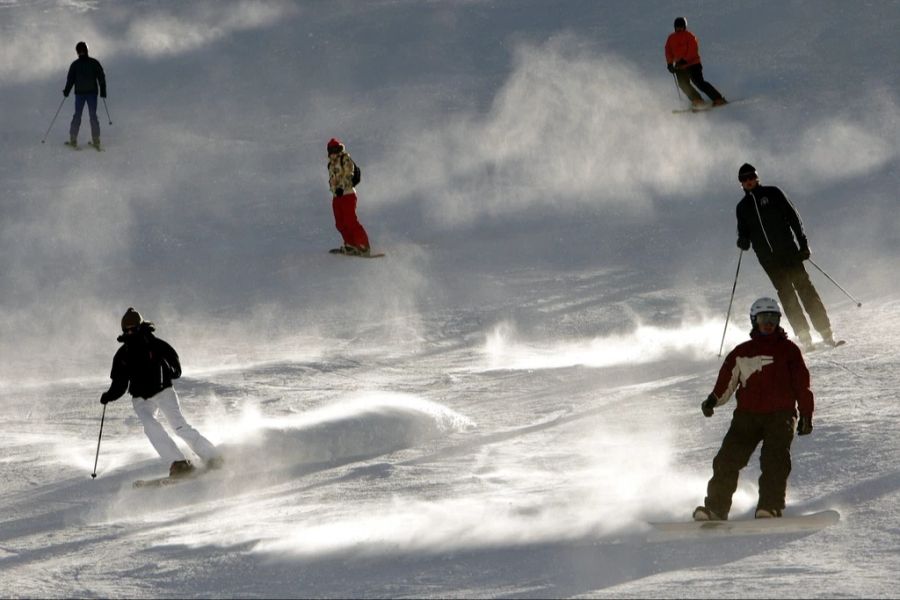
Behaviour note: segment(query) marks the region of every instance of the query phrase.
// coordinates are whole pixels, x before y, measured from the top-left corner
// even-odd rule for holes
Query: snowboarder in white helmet
[[[739,168],[738,178],[745,195],[736,206],[738,247],[745,251],[752,247],[760,263],[775,288],[791,327],[805,350],[813,349],[810,327],[802,308],[806,308],[813,325],[827,345],[836,345],[827,311],[802,262],[811,257],[808,241],[798,213],[788,198],[778,187],[761,185],[755,167],[746,163]]]
[[[728,354],[721,368],[713,390],[700,406],[705,417],[712,417],[717,407],[726,403],[734,392],[737,404],[729,429],[713,462],[713,475],[708,484],[704,505],[696,507],[693,515],[694,520],[727,520],[741,469],[747,465],[752,454],[761,441],[759,491],[756,518],[781,517],[784,510],[787,481],[791,468],[790,448],[795,429],[798,435],[811,434],[814,399],[810,387],[810,376],[801,352],[780,326],[781,310],[776,300],[766,297],[755,300],[750,309],[751,339],[739,345]]]
[[[109,389],[101,395],[100,403],[104,405],[118,399],[127,391],[131,394],[133,407],[143,426],[148,439],[159,454],[169,465],[169,477],[178,477],[187,475],[194,471],[194,466],[184,455],[157,419],[160,412],[164,415],[170,426],[206,464],[209,469],[222,466],[223,459],[218,449],[187,422],[181,411],[178,397],[171,382],[181,376],[180,359],[171,345],[154,336],[155,324],[143,320],[140,314],[130,306],[122,318],[121,325],[123,333],[116,339],[123,344],[114,356],[111,374],[112,383]]]

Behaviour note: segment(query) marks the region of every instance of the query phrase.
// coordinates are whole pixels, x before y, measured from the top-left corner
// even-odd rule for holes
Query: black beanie
[[[686,19],[683,17],[677,17],[674,21],[674,27],[675,29],[682,28],[686,29],[687,27]]]
[[[752,165],[748,163],[744,163],[739,169],[738,175],[739,179],[746,174],[750,174],[751,173],[755,174],[757,173],[756,169]]]
[[[121,321],[121,325],[123,332],[131,328],[137,327],[144,322],[142,316],[133,307],[129,307],[123,316]]]
[[[81,41],[76,44],[75,50],[76,49],[77,54],[82,55],[80,54],[88,55],[88,48],[86,43],[82,41]]]

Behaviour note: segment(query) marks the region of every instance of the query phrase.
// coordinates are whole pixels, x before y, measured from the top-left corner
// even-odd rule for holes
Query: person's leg
[[[70,140],[73,144],[77,141],[77,137],[80,129],[81,120],[86,98],[85,96],[76,94],[75,97],[75,108],[72,120],[70,126]]]
[[[356,212],[357,204],[358,200],[356,194],[349,194],[344,196],[347,224],[352,245],[362,250],[369,250],[369,241],[367,233],[359,221]]]
[[[823,303],[802,263],[800,263],[790,270],[790,275],[794,287],[815,328],[826,342],[833,342],[833,336],[830,321]]]
[[[332,203],[335,222],[335,226],[341,235],[344,245],[352,245],[351,242],[350,228],[348,225],[348,220],[346,208],[346,204],[344,201],[345,196],[335,196]]]
[[[152,398],[157,401],[160,410],[177,435],[185,441],[194,453],[206,462],[219,457],[220,453],[213,444],[188,423],[182,413],[176,392],[173,387],[167,387]]]
[[[789,269],[781,267],[766,267],[765,270],[775,288],[785,316],[794,332],[805,346],[811,342],[808,323],[804,314],[792,282],[791,273]]]
[[[144,431],[150,442],[162,458],[169,463],[186,460],[183,454],[156,418],[158,406],[154,398],[146,399],[135,397],[132,401],[135,412],[144,427]]]
[[[735,412],[731,425],[713,462],[713,476],[709,481],[704,506],[726,520],[731,507],[733,494],[736,490],[740,470],[747,465],[749,459],[762,437],[762,432],[755,421],[754,414]]]
[[[98,96],[92,94],[85,97],[89,112],[89,118],[91,127],[92,141],[96,144],[98,144],[100,140],[100,127],[97,114]]]
[[[702,102],[702,98],[698,92],[693,87],[690,82],[691,77],[689,71],[686,69],[677,69],[675,73],[678,85],[692,103]]]
[[[702,64],[698,64],[689,67],[690,79],[691,81],[700,91],[704,93],[714,102],[723,98],[717,89],[704,79],[702,71]]]
[[[790,448],[793,438],[796,421],[792,411],[783,411],[766,416],[763,441],[760,457],[761,474],[759,480],[759,497],[758,508],[772,510],[783,510],[785,506],[786,485],[791,469],[791,459]]]

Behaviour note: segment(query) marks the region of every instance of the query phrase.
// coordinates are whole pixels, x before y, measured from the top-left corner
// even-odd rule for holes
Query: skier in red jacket
[[[779,325],[781,314],[777,301],[770,298],[760,298],[751,305],[750,316],[753,327],[750,340],[739,345],[730,352],[721,368],[713,391],[701,405],[704,416],[711,417],[716,407],[725,403],[736,390],[737,406],[733,414],[731,425],[713,462],[713,475],[709,482],[704,505],[696,508],[693,514],[694,521],[727,520],[740,471],[746,464],[761,441],[759,495],[755,518],[781,517],[785,504],[786,485],[791,468],[790,448],[795,428],[799,436],[811,433],[814,401],[810,386],[810,377],[801,352]]]
[[[665,53],[668,71],[676,76],[677,83],[691,101],[692,105],[696,107],[704,104],[701,96],[691,84],[692,83],[710,98],[713,106],[720,106],[728,103],[717,89],[708,82],[704,80],[697,38],[688,30],[685,17],[677,17],[674,22],[674,33],[670,34],[665,45]]]

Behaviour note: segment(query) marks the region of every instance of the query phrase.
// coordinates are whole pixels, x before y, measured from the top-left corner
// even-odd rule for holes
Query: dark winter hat
[[[133,307],[129,307],[121,320],[121,325],[123,332],[139,326],[144,322],[142,316]]]
[[[680,28],[686,29],[687,27],[686,19],[687,18],[679,16],[681,17],[677,17],[674,21],[674,27],[676,30]]]
[[[747,175],[753,175],[758,177],[757,171],[753,166],[748,163],[744,163],[739,169],[738,177],[739,181]]]
[[[340,152],[344,150],[344,146],[342,142],[337,138],[332,138],[327,145],[327,150],[329,154]]]
[[[87,44],[83,41],[79,41],[75,47],[77,55],[88,55],[88,49]]]

